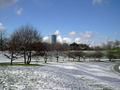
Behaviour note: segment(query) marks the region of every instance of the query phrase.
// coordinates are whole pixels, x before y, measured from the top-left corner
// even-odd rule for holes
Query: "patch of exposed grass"
[[[108,88],[107,88],[103,88],[103,90],[113,90]]]
[[[103,62],[105,61],[97,60],[92,61],[95,62]]]
[[[99,84],[92,84],[94,85],[89,85],[95,88],[101,88],[103,90],[113,90],[109,88],[104,86],[105,85]]]
[[[9,63],[0,63],[0,66],[42,66],[44,65],[36,64],[19,64],[13,63],[12,65]]]
[[[83,61],[75,60],[73,61],[73,60],[69,62],[85,62]]]

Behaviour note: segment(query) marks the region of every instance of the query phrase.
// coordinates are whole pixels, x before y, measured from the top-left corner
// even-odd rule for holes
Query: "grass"
[[[108,88],[107,88],[103,88],[103,90],[113,90]]]
[[[93,85],[89,85],[95,88],[101,88],[103,90],[113,90],[109,88],[104,86],[101,84],[95,84]]]
[[[9,63],[0,63],[0,66],[42,66],[44,65],[34,64],[19,64],[13,63],[12,65]]]
[[[103,62],[105,61],[97,60],[92,61],[95,62]]]

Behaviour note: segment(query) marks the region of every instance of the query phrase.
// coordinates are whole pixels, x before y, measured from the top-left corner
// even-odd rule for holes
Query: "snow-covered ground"
[[[115,73],[113,69],[112,68],[115,64],[116,63],[106,62],[75,62],[59,63],[51,62],[53,63],[45,64],[41,64],[45,66],[0,66],[0,90],[110,90],[120,90],[120,78],[119,74]],[[2,56],[1,58],[0,56],[0,61],[1,61],[6,58]]]
[[[27,67],[23,66],[0,66],[0,89],[3,90],[1,89],[10,90],[8,89],[17,90],[56,90],[56,89],[61,90],[95,90],[93,89],[101,90],[106,89],[119,90],[120,88],[120,76],[116,74],[110,69],[111,65],[114,65],[111,63],[97,62],[81,63],[75,62],[77,63],[56,63],[48,64],[44,66],[34,66],[36,67],[31,66]]]

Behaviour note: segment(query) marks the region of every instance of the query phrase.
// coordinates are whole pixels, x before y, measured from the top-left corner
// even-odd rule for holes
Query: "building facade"
[[[56,43],[56,35],[49,35],[49,43],[51,44]]]

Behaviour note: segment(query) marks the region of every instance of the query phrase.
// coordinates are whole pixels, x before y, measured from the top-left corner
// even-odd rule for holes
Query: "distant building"
[[[49,40],[50,44],[56,43],[56,35],[49,35]]]

